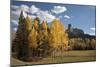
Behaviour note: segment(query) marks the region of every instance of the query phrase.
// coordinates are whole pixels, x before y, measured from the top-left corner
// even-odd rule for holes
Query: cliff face
[[[71,24],[69,24],[68,29],[67,28],[65,32],[68,34],[69,39],[70,38],[86,38],[93,39],[91,38],[95,39],[95,35],[93,35],[85,34],[83,30],[81,29],[71,27]]]

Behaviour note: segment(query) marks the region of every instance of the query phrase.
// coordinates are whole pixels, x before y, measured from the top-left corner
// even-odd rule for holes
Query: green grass
[[[54,63],[63,63],[76,62],[82,62],[95,61],[96,59],[96,51],[94,50],[87,50],[83,51],[79,50],[81,51],[67,51],[61,54],[62,56],[53,57],[49,57],[49,56],[38,61],[28,62],[24,62],[14,58],[12,58],[11,62],[12,60],[11,64],[14,65],[24,65],[37,64],[47,64],[51,63],[49,64]]]

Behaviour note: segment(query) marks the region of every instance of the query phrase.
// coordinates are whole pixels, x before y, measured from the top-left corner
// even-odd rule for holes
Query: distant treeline
[[[69,35],[68,36],[69,40],[68,43],[69,47],[68,45],[68,50],[92,50],[96,49],[96,36],[94,35],[85,34],[83,30],[71,27],[71,24],[68,25],[68,30],[67,28],[65,32],[67,32],[65,33]]]

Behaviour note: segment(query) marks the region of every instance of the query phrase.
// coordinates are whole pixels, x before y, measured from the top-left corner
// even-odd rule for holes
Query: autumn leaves
[[[30,58],[34,57],[33,58],[36,56],[38,57],[43,56],[41,57],[46,56],[52,53],[53,51],[58,50],[63,50],[67,48],[68,44],[68,36],[65,34],[64,27],[59,20],[55,19],[52,21],[50,26],[49,27],[46,21],[47,20],[42,21],[42,23],[40,23],[40,21],[38,17],[36,17],[33,21],[29,18],[31,17],[26,16],[28,17],[24,18],[23,13],[22,11],[19,18],[19,23],[18,28],[16,33],[16,37],[13,44],[17,46],[16,47],[15,52],[16,50],[17,56],[20,60],[21,59],[24,57],[24,60],[29,58],[32,57]]]

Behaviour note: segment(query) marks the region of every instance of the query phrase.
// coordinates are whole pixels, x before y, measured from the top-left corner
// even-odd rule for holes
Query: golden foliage
[[[46,36],[48,36],[47,25],[47,24],[44,20],[41,25],[41,32],[42,36],[48,37]]]
[[[40,21],[38,17],[37,16],[34,20],[34,24],[33,25],[36,30],[38,30]]]
[[[47,25],[46,21],[43,21],[41,26],[43,27],[40,27],[44,30],[47,30]]]
[[[68,40],[66,35],[64,31],[64,28],[60,21],[59,21],[55,19],[54,19],[51,24],[50,30],[49,41],[50,45],[51,45],[55,48],[60,48],[58,47],[66,48],[68,44]]]
[[[36,20],[34,20],[34,25],[33,25],[36,30],[38,30],[39,25],[38,27],[38,21]]]
[[[36,48],[37,46],[37,31],[33,28],[35,27],[33,27],[28,37],[29,45],[30,48]]]
[[[59,50],[66,48],[67,48],[68,44],[68,36],[65,34],[64,27],[59,20],[56,20],[56,19],[52,21],[50,28],[49,29],[46,21],[43,21],[40,25],[40,21],[38,17],[37,16],[34,20],[34,22],[32,25],[32,19],[31,21],[30,17],[27,16],[26,18],[23,17],[23,13],[22,11],[19,19],[19,24],[17,34],[17,38],[15,38],[19,40],[18,41],[16,40],[17,43],[15,44],[19,44],[18,46],[19,48],[18,47],[19,51],[19,55],[18,53],[19,57],[21,53],[23,58],[25,52],[27,58],[27,54],[29,57],[30,55],[33,56],[34,51],[33,51],[34,49],[37,53],[39,50],[39,54],[41,52],[42,55],[44,53],[45,54],[49,53],[52,49],[52,46],[55,50],[57,49],[61,49]]]
[[[32,27],[32,23],[31,19],[27,16],[25,20],[26,29],[29,31],[30,31]]]

